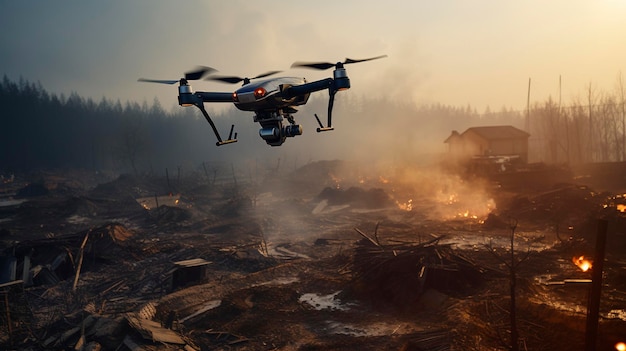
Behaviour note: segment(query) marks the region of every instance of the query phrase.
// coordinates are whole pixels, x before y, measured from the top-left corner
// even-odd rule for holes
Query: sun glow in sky
[[[490,1],[486,0],[404,1],[321,0],[311,1],[211,1],[189,0],[183,2],[159,0],[58,1],[50,2],[25,0],[0,2],[0,73],[13,80],[24,79],[42,84],[49,92],[68,95],[71,91],[98,101],[103,98],[152,103],[156,96],[167,110],[177,106],[176,87],[136,82],[138,78],[177,79],[185,71],[200,65],[212,66],[225,75],[252,76],[272,70],[285,70],[285,75],[304,76],[311,80],[329,77],[332,71],[315,71],[289,68],[294,61],[341,61],[345,58],[364,58],[386,54],[388,58],[347,67],[352,84],[352,95],[374,94],[417,103],[439,103],[456,106],[470,105],[480,111],[504,107],[522,110],[526,105],[528,80],[532,78],[531,101],[544,101],[550,96],[558,98],[561,76],[563,101],[583,99],[590,85],[597,92],[614,92],[619,78],[626,68],[626,1],[614,0]],[[208,91],[233,91],[237,86],[213,82],[196,82],[193,88]]]

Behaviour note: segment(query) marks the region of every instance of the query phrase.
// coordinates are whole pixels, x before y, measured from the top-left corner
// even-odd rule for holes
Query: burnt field
[[[108,177],[80,172],[50,172],[33,175],[3,175],[0,196],[0,349],[15,350],[491,350],[507,349],[511,343],[510,306],[511,266],[515,267],[516,319],[520,350],[582,350],[585,342],[587,309],[593,268],[585,272],[574,263],[593,262],[599,219],[608,223],[597,336],[598,350],[613,350],[618,342],[626,342],[626,221],[624,216],[626,181],[609,166],[571,169],[541,168],[477,177],[462,177],[429,169],[394,167],[374,169],[348,162],[322,161],[289,171],[237,171],[233,168],[191,171],[167,176],[130,176]]]

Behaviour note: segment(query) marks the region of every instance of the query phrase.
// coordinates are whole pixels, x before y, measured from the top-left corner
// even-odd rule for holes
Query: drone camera
[[[281,127],[265,127],[260,129],[259,132],[260,137],[266,141],[270,145],[274,146],[281,145],[284,141],[286,137],[294,137],[298,135],[302,135],[303,131],[301,125],[293,124]]]
[[[267,127],[259,129],[259,136],[265,140],[273,140],[279,138],[280,134],[279,129],[274,127]]]
[[[284,135],[287,137],[293,137],[297,135],[302,135],[303,130],[301,126],[301,125],[294,124],[292,125],[288,125],[283,128],[284,132]]]

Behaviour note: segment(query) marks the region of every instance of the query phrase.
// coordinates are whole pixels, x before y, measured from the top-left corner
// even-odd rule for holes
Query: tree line
[[[621,74],[617,80],[616,89],[612,92],[600,92],[595,90],[590,83],[585,90],[585,96],[567,105],[562,104],[561,99],[554,99],[550,97],[547,101],[535,104],[529,108],[528,121],[534,158],[549,163],[576,164],[598,162],[621,162],[626,161],[626,88]]]
[[[206,149],[207,137],[205,131],[197,127],[202,121],[188,109],[182,109],[177,113],[167,113],[156,98],[152,104],[114,101],[104,98],[98,102],[84,98],[75,93],[65,96],[47,92],[41,85],[22,80],[15,82],[4,76],[0,86],[0,107],[2,111],[0,147],[0,167],[4,170],[24,170],[57,168],[106,169],[122,172],[139,172],[154,167],[162,167],[162,160],[181,159],[199,145]]]
[[[7,171],[42,169],[75,168],[137,173],[188,162],[198,164],[207,161],[222,161],[242,158],[246,154],[269,148],[258,137],[250,113],[239,111],[233,107],[217,114],[210,111],[220,131],[227,132],[233,122],[252,132],[245,139],[235,144],[216,148],[214,136],[201,114],[194,108],[178,108],[170,112],[164,110],[156,97],[152,104],[114,101],[104,98],[97,102],[74,93],[67,96],[47,92],[40,84],[24,80],[12,81],[5,75],[0,83],[1,137],[0,170]],[[480,113],[470,106],[459,107],[437,104],[419,106],[411,102],[397,101],[387,97],[367,97],[344,94],[335,106],[333,122],[340,126],[346,136],[321,143],[316,138],[313,145],[295,139],[279,149],[293,157],[305,153],[302,158],[330,157],[337,158],[348,157],[346,145],[355,145],[358,139],[367,139],[367,144],[385,150],[400,141],[422,151],[426,144],[437,146],[427,151],[444,149],[443,142],[453,130],[463,131],[471,126],[490,125],[512,125],[531,132],[529,159],[551,163],[575,163],[609,161],[624,161],[626,157],[626,132],[625,87],[620,84],[616,94],[597,94],[589,87],[587,100],[563,106],[551,98],[544,102],[534,104],[526,112],[503,108],[495,113],[488,109]],[[298,114],[297,119],[313,117],[313,112],[325,113],[327,97],[320,94],[311,98]],[[332,148],[328,153],[322,153],[323,147]]]

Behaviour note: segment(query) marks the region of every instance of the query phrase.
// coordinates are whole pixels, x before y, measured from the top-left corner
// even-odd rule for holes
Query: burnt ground
[[[509,296],[510,237],[515,237],[517,323],[522,350],[582,350],[585,338],[585,320],[589,285],[581,281],[592,276],[572,264],[572,257],[593,257],[599,218],[609,222],[597,348],[610,351],[618,341],[626,341],[626,228],[621,209],[626,182],[610,170],[539,168],[466,179],[409,169],[397,169],[382,175],[364,176],[360,167],[341,161],[314,162],[291,172],[268,172],[268,176],[210,177],[205,172],[191,173],[173,180],[154,176],[105,177],[84,172],[52,172],[3,178],[0,223],[1,272],[0,349],[15,350],[381,350],[501,350],[510,345]]]

